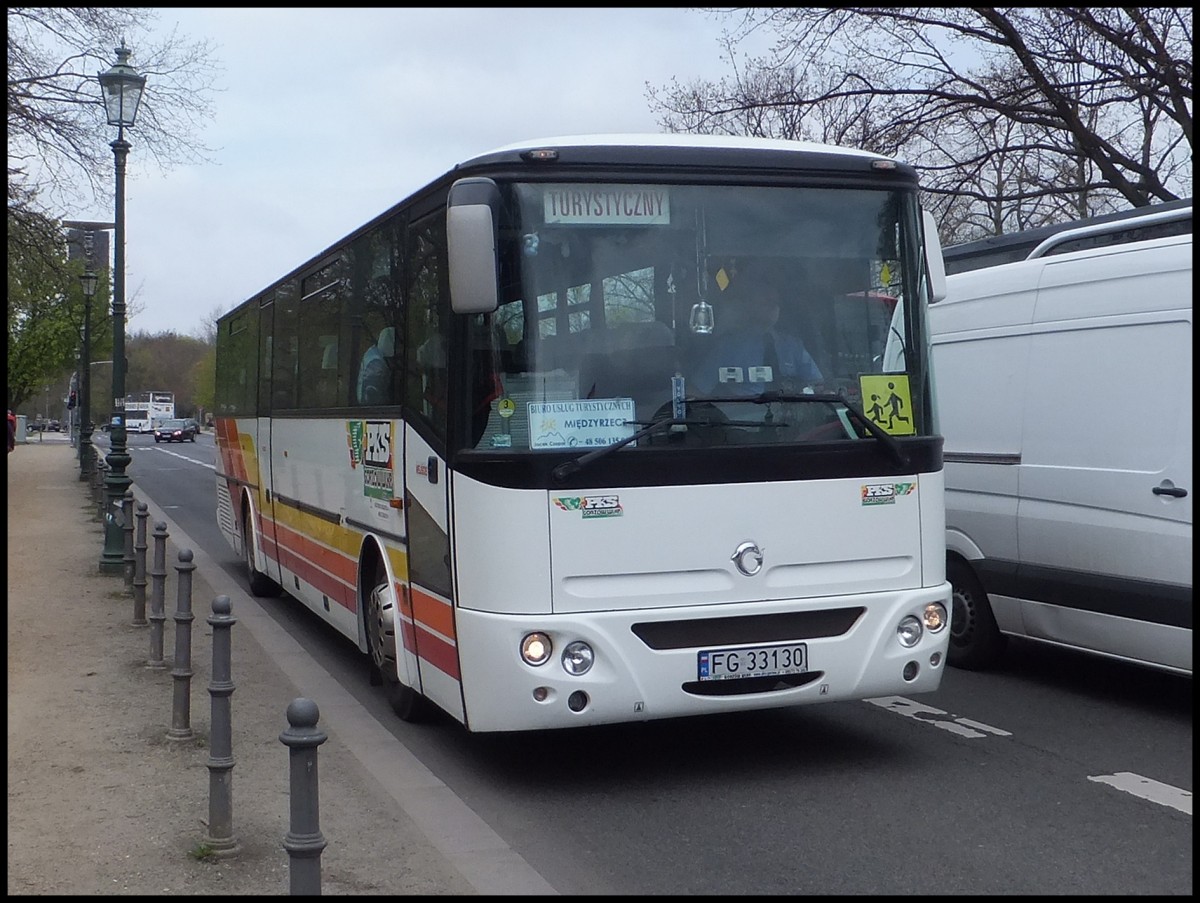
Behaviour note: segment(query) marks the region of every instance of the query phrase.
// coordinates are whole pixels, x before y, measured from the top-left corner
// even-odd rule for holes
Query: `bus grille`
[[[651,649],[661,650],[795,641],[844,635],[865,612],[863,606],[837,609],[675,621],[642,622],[632,625],[631,630]]]

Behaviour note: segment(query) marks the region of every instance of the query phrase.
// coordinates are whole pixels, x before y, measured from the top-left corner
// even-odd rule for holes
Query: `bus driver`
[[[770,388],[791,387],[795,390],[823,382],[822,373],[800,339],[776,329],[780,308],[779,289],[767,279],[744,276],[740,282],[730,287],[737,291],[732,301],[739,306],[736,311],[738,321],[722,332],[719,323],[713,346],[703,357],[701,366],[691,381],[697,393],[730,396],[756,395]]]

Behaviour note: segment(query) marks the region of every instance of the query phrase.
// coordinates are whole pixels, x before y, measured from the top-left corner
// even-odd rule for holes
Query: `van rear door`
[[[1192,335],[1191,236],[1113,248],[1112,253],[1048,259],[1040,281],[1032,326],[1028,397],[1023,428],[1018,529],[1022,583],[1044,582],[1038,596],[1072,609],[1138,618],[1172,626],[1191,628],[1192,496]],[[1026,609],[1024,621],[1031,636],[1062,640],[1050,610]]]

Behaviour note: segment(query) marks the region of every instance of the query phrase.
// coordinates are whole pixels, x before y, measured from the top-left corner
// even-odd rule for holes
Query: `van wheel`
[[[998,662],[1007,641],[998,628],[986,594],[969,565],[955,558],[947,562],[947,575],[952,585],[952,612],[948,656],[949,664],[959,668],[971,670],[990,668]]]
[[[257,568],[255,558],[253,543],[253,536],[249,523],[250,514],[248,510],[243,514],[242,525],[243,548],[248,577],[249,589],[254,596],[261,597],[278,596],[282,589],[280,585]]]
[[[382,682],[389,705],[401,720],[411,723],[418,723],[428,720],[433,705],[415,689],[404,684],[399,678],[396,657],[396,633],[398,622],[394,588],[389,581],[383,563],[377,561],[364,606],[365,627],[372,665]]]

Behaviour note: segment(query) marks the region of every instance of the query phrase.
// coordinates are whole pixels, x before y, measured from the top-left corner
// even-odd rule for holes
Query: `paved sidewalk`
[[[302,695],[287,672],[246,627],[250,611],[232,628],[233,830],[240,849],[226,858],[204,857],[209,787],[208,752],[212,628],[206,622],[215,593],[203,566],[193,572],[192,664],[190,722],[197,739],[181,744],[166,740],[173,714],[177,546],[168,539],[164,645],[167,669],[148,669],[149,629],[132,625],[133,602],[121,576],[98,573],[103,538],[87,483],[79,481],[75,451],[65,437],[18,445],[8,458],[8,894],[165,894],[278,895],[290,892],[289,856],[281,845],[289,827],[289,752],[279,741],[289,702]],[[465,877],[462,862],[446,855],[450,844],[431,841],[428,824],[418,825],[395,789],[351,752],[322,705],[320,726],[330,737],[319,749],[320,827],[328,844],[320,860],[324,894],[473,894],[486,885],[483,877]],[[431,785],[442,800],[448,791],[409,763],[410,781]],[[153,565],[154,506],[147,524],[147,568]]]

